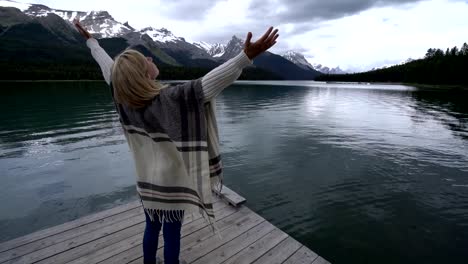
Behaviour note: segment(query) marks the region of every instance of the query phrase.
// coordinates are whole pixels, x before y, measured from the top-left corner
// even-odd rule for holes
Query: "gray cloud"
[[[272,25],[291,24],[293,28],[286,32],[280,30],[280,40],[296,35],[312,31],[325,25],[331,20],[357,14],[372,8],[390,6],[398,8],[406,8],[410,5],[428,0],[252,0],[249,10],[248,16],[248,20],[256,22],[242,25],[233,25],[217,30],[204,32],[194,38],[198,40],[203,40],[212,43],[227,43],[234,34],[243,39],[248,31],[252,31],[254,35],[253,39],[260,37],[268,26]],[[275,52],[281,53],[288,50],[295,50],[300,52],[309,57],[314,57],[314,53],[306,43],[292,45],[285,41],[279,41],[277,45],[273,48]],[[333,38],[332,34],[328,35],[320,35],[319,38]],[[392,22],[390,18],[386,17],[381,19],[386,22]],[[332,52],[336,47],[328,47],[328,51]],[[210,4],[214,5],[215,0],[209,0]],[[275,12],[279,7],[281,7],[280,12]],[[451,0],[454,1],[467,1],[465,0]],[[177,1],[180,3],[185,1]]]
[[[249,31],[253,33],[252,41],[255,41],[262,36],[263,33],[267,30],[269,25],[258,22],[253,24],[243,25],[232,25],[228,27],[223,27],[222,31],[212,30],[201,33],[203,34],[195,37],[198,39],[203,40],[213,43],[222,43],[226,44],[232,37],[234,35],[241,39],[245,39]]]
[[[249,24],[248,26],[238,25],[234,25],[228,28],[224,29],[224,32],[219,32],[213,31],[207,32],[197,37],[197,39],[205,41],[211,43],[218,43],[227,44],[232,37],[234,35],[243,40],[245,40],[246,36],[249,31],[253,32],[253,36],[252,41],[255,41],[262,36],[265,31],[267,30],[268,26],[262,25]],[[291,50],[300,52],[304,55],[310,57],[314,57],[314,54],[310,51],[310,47],[305,47],[302,45],[306,43],[296,43],[293,45],[286,41],[278,41],[271,51],[278,54],[281,54],[286,51]],[[280,40],[286,36],[280,34]]]
[[[250,17],[261,17],[273,20],[277,23],[296,23],[317,22],[327,20],[335,19],[355,14],[364,11],[373,7],[377,7],[397,5],[420,2],[425,0],[323,0],[297,0],[293,1],[287,0],[253,0],[250,7]],[[277,13],[273,13],[274,7],[285,7],[283,10]]]
[[[283,38],[311,31],[320,27],[323,22],[330,20],[353,15],[374,7],[391,6],[398,6],[420,2],[426,0],[293,0],[252,0],[249,9],[248,17],[252,20],[256,22],[247,26],[232,25],[231,27],[223,28],[222,32],[207,32],[197,38],[206,40],[210,42],[219,42],[224,43],[234,35],[244,38],[247,30],[261,34],[269,25],[292,24],[293,28],[288,32],[279,32]],[[217,0],[210,0],[194,4],[189,0],[179,0],[175,2],[178,7],[181,18],[187,19],[187,14],[180,10],[191,10],[188,13],[194,13],[193,8],[198,5],[205,7],[209,5],[213,6]],[[283,7],[280,12],[273,12],[279,7]],[[199,12],[198,17],[205,12]]]
[[[165,10],[168,18],[169,17],[184,20],[197,20],[203,18],[206,13],[212,8],[214,7],[217,2],[222,2],[226,0],[206,0],[202,1],[186,0],[172,0],[164,3],[165,4],[160,7]]]
[[[234,35],[242,39],[245,39],[247,34],[249,31],[253,33],[252,41],[255,41],[263,35],[267,29],[271,26],[277,26],[269,21],[255,21],[255,23],[241,24],[232,25],[222,28],[222,30],[215,30],[207,31],[200,34],[202,35],[195,36],[196,39],[203,40],[212,43],[222,43],[226,44],[232,37]],[[279,28],[280,39],[285,39],[291,36],[312,30],[318,28],[319,24],[299,23],[295,24],[293,29],[288,32],[283,31]],[[284,47],[280,50],[290,49],[291,48]],[[281,45],[276,45],[277,48]],[[279,44],[282,43],[280,40]]]

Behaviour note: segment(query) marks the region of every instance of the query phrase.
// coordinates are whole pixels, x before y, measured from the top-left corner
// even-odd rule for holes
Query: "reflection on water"
[[[224,91],[217,101],[222,154],[224,159],[226,184],[247,198],[248,206],[332,262],[345,263],[464,263],[467,257],[468,237],[468,117],[467,92],[423,89],[399,85],[335,84],[296,82],[240,82]],[[0,240],[4,240],[135,199],[133,165],[106,86],[101,83],[17,83],[2,86],[0,93],[2,114],[0,122],[0,180],[3,186],[0,199],[12,202],[0,204]]]
[[[2,185],[1,200],[10,202],[0,204],[0,239],[4,240],[50,226],[65,222],[93,212],[135,199],[133,169],[125,140],[121,132],[107,88],[101,83],[84,83],[26,83],[2,84],[0,109],[2,113],[0,125],[0,180]]]

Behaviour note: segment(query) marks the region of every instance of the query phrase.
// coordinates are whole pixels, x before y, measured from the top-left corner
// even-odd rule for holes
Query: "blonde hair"
[[[146,57],[136,50],[128,49],[123,52],[115,58],[111,76],[114,93],[114,98],[116,102],[133,108],[140,108],[146,106],[155,96],[159,94],[160,90],[167,87],[154,80],[152,80],[147,76],[148,72],[148,65]]]

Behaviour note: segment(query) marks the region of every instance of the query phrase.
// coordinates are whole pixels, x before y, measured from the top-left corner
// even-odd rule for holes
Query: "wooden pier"
[[[145,219],[140,201],[136,201],[107,210],[5,242],[0,245],[0,263],[68,263],[72,264],[85,263],[143,263],[142,252],[142,240],[145,224]],[[330,263],[264,219],[242,204],[246,200],[227,188],[222,194],[216,197],[214,205],[217,224],[221,234],[221,238],[213,233],[203,218],[194,218],[187,216],[182,229],[182,235],[180,259],[190,263],[211,263],[215,264],[226,263],[282,263],[321,264]],[[159,242],[158,256],[163,260],[163,241],[160,235]]]

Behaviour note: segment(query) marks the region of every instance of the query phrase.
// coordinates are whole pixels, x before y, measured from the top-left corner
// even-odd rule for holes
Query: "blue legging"
[[[153,223],[145,211],[146,225],[144,233],[143,242],[143,250],[144,264],[156,264],[156,254],[158,247],[158,241],[160,230],[163,225],[164,251],[164,264],[179,264],[180,243],[181,233],[181,222],[166,222],[162,224],[156,216]]]

